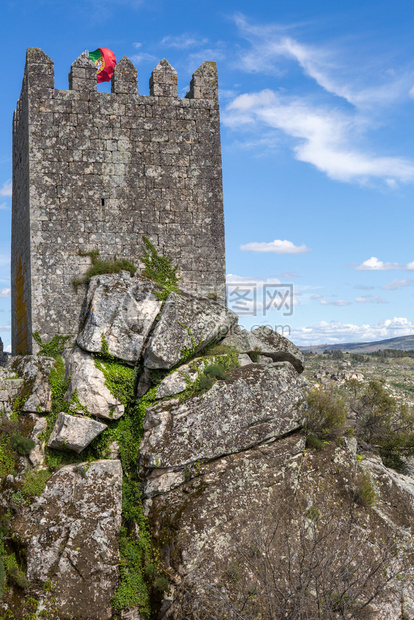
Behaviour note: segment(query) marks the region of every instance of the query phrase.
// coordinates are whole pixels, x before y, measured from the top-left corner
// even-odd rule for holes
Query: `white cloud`
[[[359,285],[355,285],[354,287],[355,289],[364,290],[372,290],[376,287],[369,285],[365,285],[361,284]]]
[[[142,43],[140,42],[133,42],[132,44],[135,49],[140,49],[142,47]]]
[[[253,242],[245,244],[240,246],[240,249],[244,251],[267,252],[278,254],[301,254],[311,251],[303,244],[300,246],[295,246],[293,242],[286,240],[275,240],[269,243],[265,242]]]
[[[398,263],[384,262],[380,260],[376,257],[372,257],[359,265],[354,265],[355,269],[359,271],[373,271],[396,270],[414,270],[414,261],[409,263],[406,265],[402,265]],[[361,288],[361,286],[356,287],[354,288]]]
[[[395,290],[402,287],[414,285],[414,280],[412,279],[399,279],[401,280],[396,279],[391,282],[386,284],[382,286],[382,289],[389,290]]]
[[[130,60],[135,64],[139,64],[143,62],[157,61],[157,57],[151,54],[144,52],[131,56]]]
[[[413,85],[409,91],[409,93],[410,97],[414,98],[414,87]]]
[[[343,306],[351,305],[352,302],[351,302],[344,300],[341,299],[333,301],[328,301],[325,299],[321,299],[320,302],[321,305],[329,305],[342,307]]]
[[[384,300],[379,296],[369,295],[364,295],[366,296],[362,296],[355,298],[355,302],[364,304],[368,303],[383,304],[388,303],[388,302]]]
[[[277,274],[276,273],[276,277],[279,277],[287,279],[300,277],[298,276],[300,275],[296,272],[285,272]]]
[[[193,48],[197,46],[204,45],[208,43],[208,39],[204,38],[197,38],[185,32],[184,34],[176,36],[170,35],[166,36],[161,40],[161,44],[168,47],[179,49],[186,49],[191,47]]]
[[[329,344],[353,342],[368,342],[401,336],[414,334],[414,322],[402,317],[393,317],[395,318],[385,320],[373,325],[366,324],[358,325],[334,321],[330,322],[322,321],[314,325],[297,329],[292,329],[290,338],[297,344],[305,346],[311,344]]]
[[[12,184],[11,180],[6,180],[8,181],[5,181],[0,189],[0,196],[7,197],[11,197],[12,195]]]
[[[11,344],[10,344],[4,348],[4,351],[10,353],[11,353]]]
[[[1,288],[0,291],[0,298],[7,298],[11,296],[11,289],[9,288]]]
[[[316,300],[323,299],[323,295],[319,294],[315,294],[311,295],[310,299],[312,300]]]
[[[406,97],[413,80],[411,72],[402,72],[398,74],[393,70],[378,72],[378,59],[371,61],[367,58],[361,63],[360,52],[355,53],[355,49],[341,50],[326,46],[319,46],[304,44],[290,35],[294,27],[288,27],[277,24],[256,25],[249,23],[245,17],[239,14],[234,19],[240,33],[251,45],[250,49],[241,51],[241,66],[248,72],[282,73],[283,61],[296,63],[307,77],[311,78],[321,88],[327,92],[343,99],[357,107],[364,108],[387,104],[401,97]],[[373,82],[377,76],[377,84]],[[356,65],[358,70],[353,70]],[[379,78],[383,83],[378,83]]]
[[[404,268],[397,263],[384,262],[380,260],[376,257],[372,257],[368,259],[361,264],[356,266],[356,270],[362,271],[367,270],[383,270],[400,269]]]
[[[414,181],[414,162],[398,157],[382,157],[358,150],[355,146],[364,124],[362,120],[336,108],[328,106],[317,106],[304,99],[292,98],[267,89],[259,92],[239,95],[227,107],[223,116],[223,123],[240,131],[241,127],[254,128],[255,132],[269,132],[269,127],[275,130],[275,140],[279,139],[277,132],[282,132],[293,140],[292,147],[297,160],[311,164],[331,178],[339,181],[364,183],[373,179],[383,180],[392,178],[400,182],[406,183]]]
[[[0,203],[0,210],[10,210],[10,208],[7,204],[3,202],[4,203]]]

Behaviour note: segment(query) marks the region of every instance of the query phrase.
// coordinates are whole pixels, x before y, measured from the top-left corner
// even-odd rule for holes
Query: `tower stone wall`
[[[161,254],[170,256],[179,266],[180,287],[200,294],[210,294],[225,302],[224,230],[217,70],[214,62],[205,62],[196,70],[185,98],[178,98],[177,73],[164,58],[155,68],[150,79],[150,96],[138,95],[137,71],[128,58],[123,57],[115,68],[110,94],[96,91],[96,66],[84,53],[72,65],[69,77],[69,90],[54,89],[54,62],[39,48],[28,48],[22,89],[13,121],[12,304],[12,349],[14,354],[36,352],[32,334],[37,330],[46,341],[56,334],[76,334],[85,291],[76,292],[72,283],[86,272],[92,260],[84,253],[98,249],[101,258],[126,257],[139,264],[143,235],[147,236]]]

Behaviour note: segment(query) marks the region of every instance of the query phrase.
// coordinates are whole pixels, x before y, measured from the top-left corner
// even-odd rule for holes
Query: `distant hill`
[[[341,350],[345,352],[360,353],[368,353],[380,350],[389,349],[409,351],[414,350],[414,335],[410,335],[378,341],[371,342],[355,343],[333,344],[327,344],[304,347],[299,347],[303,351],[313,351],[316,353],[321,353],[326,350]]]

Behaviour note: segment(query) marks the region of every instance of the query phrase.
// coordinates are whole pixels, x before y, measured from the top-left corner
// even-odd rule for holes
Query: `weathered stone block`
[[[191,350],[193,355],[206,346],[215,339],[224,335],[237,321],[237,315],[219,304],[209,299],[195,296],[181,291],[180,293],[171,293],[165,303],[160,319],[157,324],[147,348],[144,364],[147,368],[157,368],[170,369],[188,356]]]
[[[69,415],[62,412],[58,414],[58,418],[49,439],[48,447],[58,449],[68,449],[79,453],[84,449],[100,434],[107,428],[107,425],[85,417]]]

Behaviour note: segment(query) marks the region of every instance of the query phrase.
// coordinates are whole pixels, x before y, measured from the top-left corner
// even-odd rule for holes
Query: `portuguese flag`
[[[99,48],[93,52],[89,52],[89,57],[95,64],[98,68],[97,75],[97,82],[99,83],[108,81],[112,81],[111,80],[113,74],[113,70],[116,65],[116,59],[114,53],[110,49],[104,48]]]

